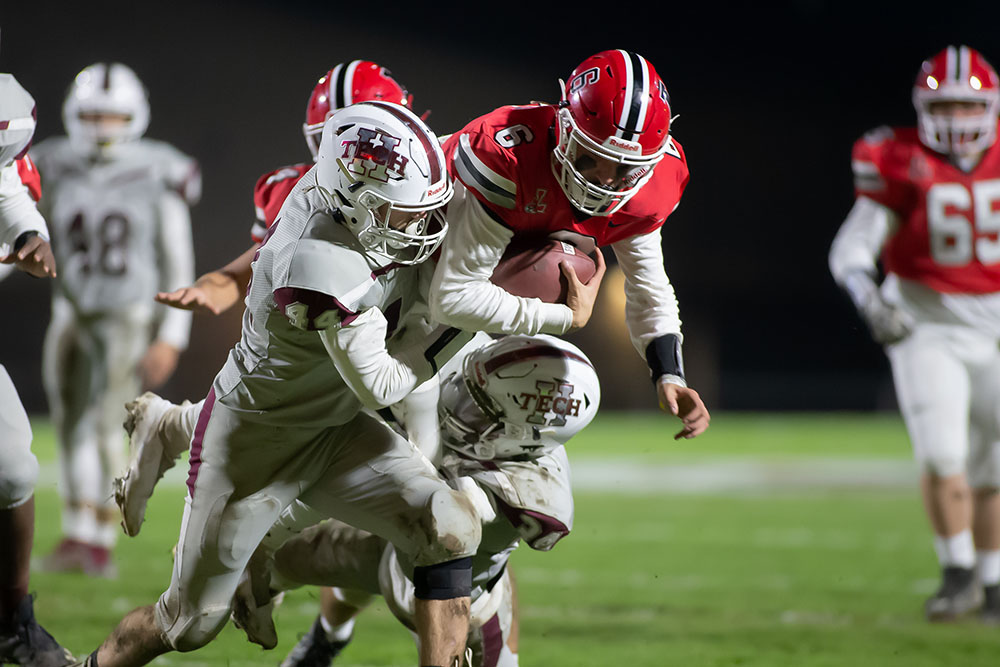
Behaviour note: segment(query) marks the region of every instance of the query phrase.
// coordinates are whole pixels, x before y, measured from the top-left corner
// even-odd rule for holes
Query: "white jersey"
[[[397,401],[417,384],[430,378],[436,369],[423,355],[428,338],[426,291],[431,267],[397,265],[385,259],[370,257],[348,229],[333,219],[315,188],[315,168],[310,169],[289,193],[253,263],[253,276],[247,296],[241,337],[215,381],[217,399],[229,408],[247,413],[253,421],[307,427],[325,427],[347,423],[365,405],[378,408]],[[420,365],[420,377],[411,376],[407,385],[400,388],[400,376],[409,368],[389,356],[388,350],[417,341],[417,357],[410,366]],[[371,389],[382,381],[393,385],[390,390]]]
[[[35,127],[34,113],[35,105],[33,99],[10,74],[0,74],[0,146],[0,259],[12,253],[18,237],[26,232],[33,231],[48,239],[45,221],[38,212],[19,171],[15,161],[29,146]]]
[[[495,511],[495,517],[483,523],[481,544],[473,560],[472,574],[473,578],[471,621],[473,626],[480,626],[494,614],[501,601],[493,593],[495,585],[501,578],[510,555],[523,539],[533,549],[547,551],[572,530],[574,512],[569,463],[565,448],[561,446],[540,457],[522,461],[502,460],[478,461],[447,454],[441,470],[450,478],[471,477],[486,494]],[[405,574],[412,566],[389,545],[380,565],[379,579],[382,592],[391,610],[405,622],[413,623],[413,583]]]
[[[67,137],[49,138],[31,150],[42,178],[44,193],[39,205],[49,223],[53,249],[59,269],[55,293],[69,300],[79,314],[97,314],[153,305],[152,297],[158,291],[175,289],[193,281],[193,255],[188,207],[200,196],[200,177],[196,161],[165,143],[144,139],[116,146],[110,159],[95,159],[75,146]],[[165,337],[178,347],[185,347],[191,314],[175,311],[164,316],[176,322]]]

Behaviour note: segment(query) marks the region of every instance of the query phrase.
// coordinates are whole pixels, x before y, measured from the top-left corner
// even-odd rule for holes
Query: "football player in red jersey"
[[[918,127],[877,129],[855,143],[852,159],[857,200],[833,242],[829,260],[834,280],[847,291],[877,342],[884,344],[891,363],[898,401],[922,472],[921,488],[943,574],[941,587],[925,604],[926,617],[932,621],[952,619],[980,607],[983,620],[1000,623],[1000,347],[1000,146],[997,141],[1000,83],[993,67],[974,48],[950,46],[922,64],[913,91]],[[881,285],[876,284],[879,257],[887,274]]]
[[[326,118],[334,111],[354,103],[375,100],[383,100],[411,107],[413,97],[392,77],[387,69],[371,61],[355,60],[339,64],[322,76],[315,86],[309,99],[303,131],[313,162],[284,166],[262,175],[255,185],[253,196],[256,218],[251,230],[252,247],[223,267],[199,277],[193,285],[156,296],[157,301],[174,307],[220,314],[234,305],[243,297],[251,275],[250,264],[287,195],[302,176],[312,167],[317,155],[320,135]]]
[[[661,407],[679,417],[684,425],[676,437],[694,438],[708,427],[710,416],[698,394],[686,385],[681,357],[681,333],[676,297],[664,269],[660,229],[678,203],[689,177],[684,151],[670,136],[671,111],[666,87],[649,61],[630,51],[611,49],[588,58],[572,72],[559,105],[505,106],[478,118],[450,137],[444,147],[457,190],[447,212],[451,229],[444,243],[431,291],[430,304],[434,319],[468,330],[483,330],[494,333],[561,334],[582,327],[588,321],[605,267],[602,255],[597,252],[598,272],[585,286],[564,266],[570,286],[566,306],[513,296],[489,281],[495,267],[511,241],[555,236],[587,248],[611,246],[625,275],[626,317],[632,343],[649,364]]]

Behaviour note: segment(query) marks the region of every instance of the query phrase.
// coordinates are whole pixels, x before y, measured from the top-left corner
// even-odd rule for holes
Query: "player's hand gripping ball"
[[[492,282],[514,295],[529,298],[538,298],[544,302],[566,304],[568,285],[559,264],[564,262],[573,267],[580,282],[587,283],[596,272],[596,265],[593,259],[570,243],[552,239],[547,239],[524,244],[511,244],[499,262],[491,278]]]

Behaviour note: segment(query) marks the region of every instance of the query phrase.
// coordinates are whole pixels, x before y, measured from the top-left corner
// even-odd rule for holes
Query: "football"
[[[495,269],[490,281],[514,295],[529,298],[538,298],[545,302],[565,304],[568,288],[568,283],[560,268],[560,263],[565,262],[574,268],[578,278],[586,284],[596,272],[596,265],[593,259],[572,244],[564,241],[548,239],[538,243],[527,245],[513,245],[508,248]]]

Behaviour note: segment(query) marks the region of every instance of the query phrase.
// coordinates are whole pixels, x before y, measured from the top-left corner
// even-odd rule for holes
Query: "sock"
[[[92,543],[96,540],[98,525],[95,510],[91,506],[64,507],[62,517],[63,534],[68,538],[81,542]]]
[[[948,563],[948,555],[946,543],[946,538],[940,536],[935,534],[933,540],[934,548],[939,564],[943,569]]]
[[[976,566],[978,579],[983,586],[990,586],[1000,584],[1000,550],[990,550],[986,551],[976,551],[976,558],[977,562]]]
[[[332,626],[326,618],[321,615],[320,618],[321,625],[328,640],[332,642],[345,642],[349,640],[352,634],[355,623],[355,619],[351,619],[337,626]]]
[[[84,663],[84,667],[99,667],[98,665],[97,656],[99,649],[90,654],[87,658]]]
[[[944,546],[944,550],[946,555],[945,560],[942,565],[969,569],[974,567],[975,563],[975,550],[971,530],[967,529],[952,536],[943,538]]]

